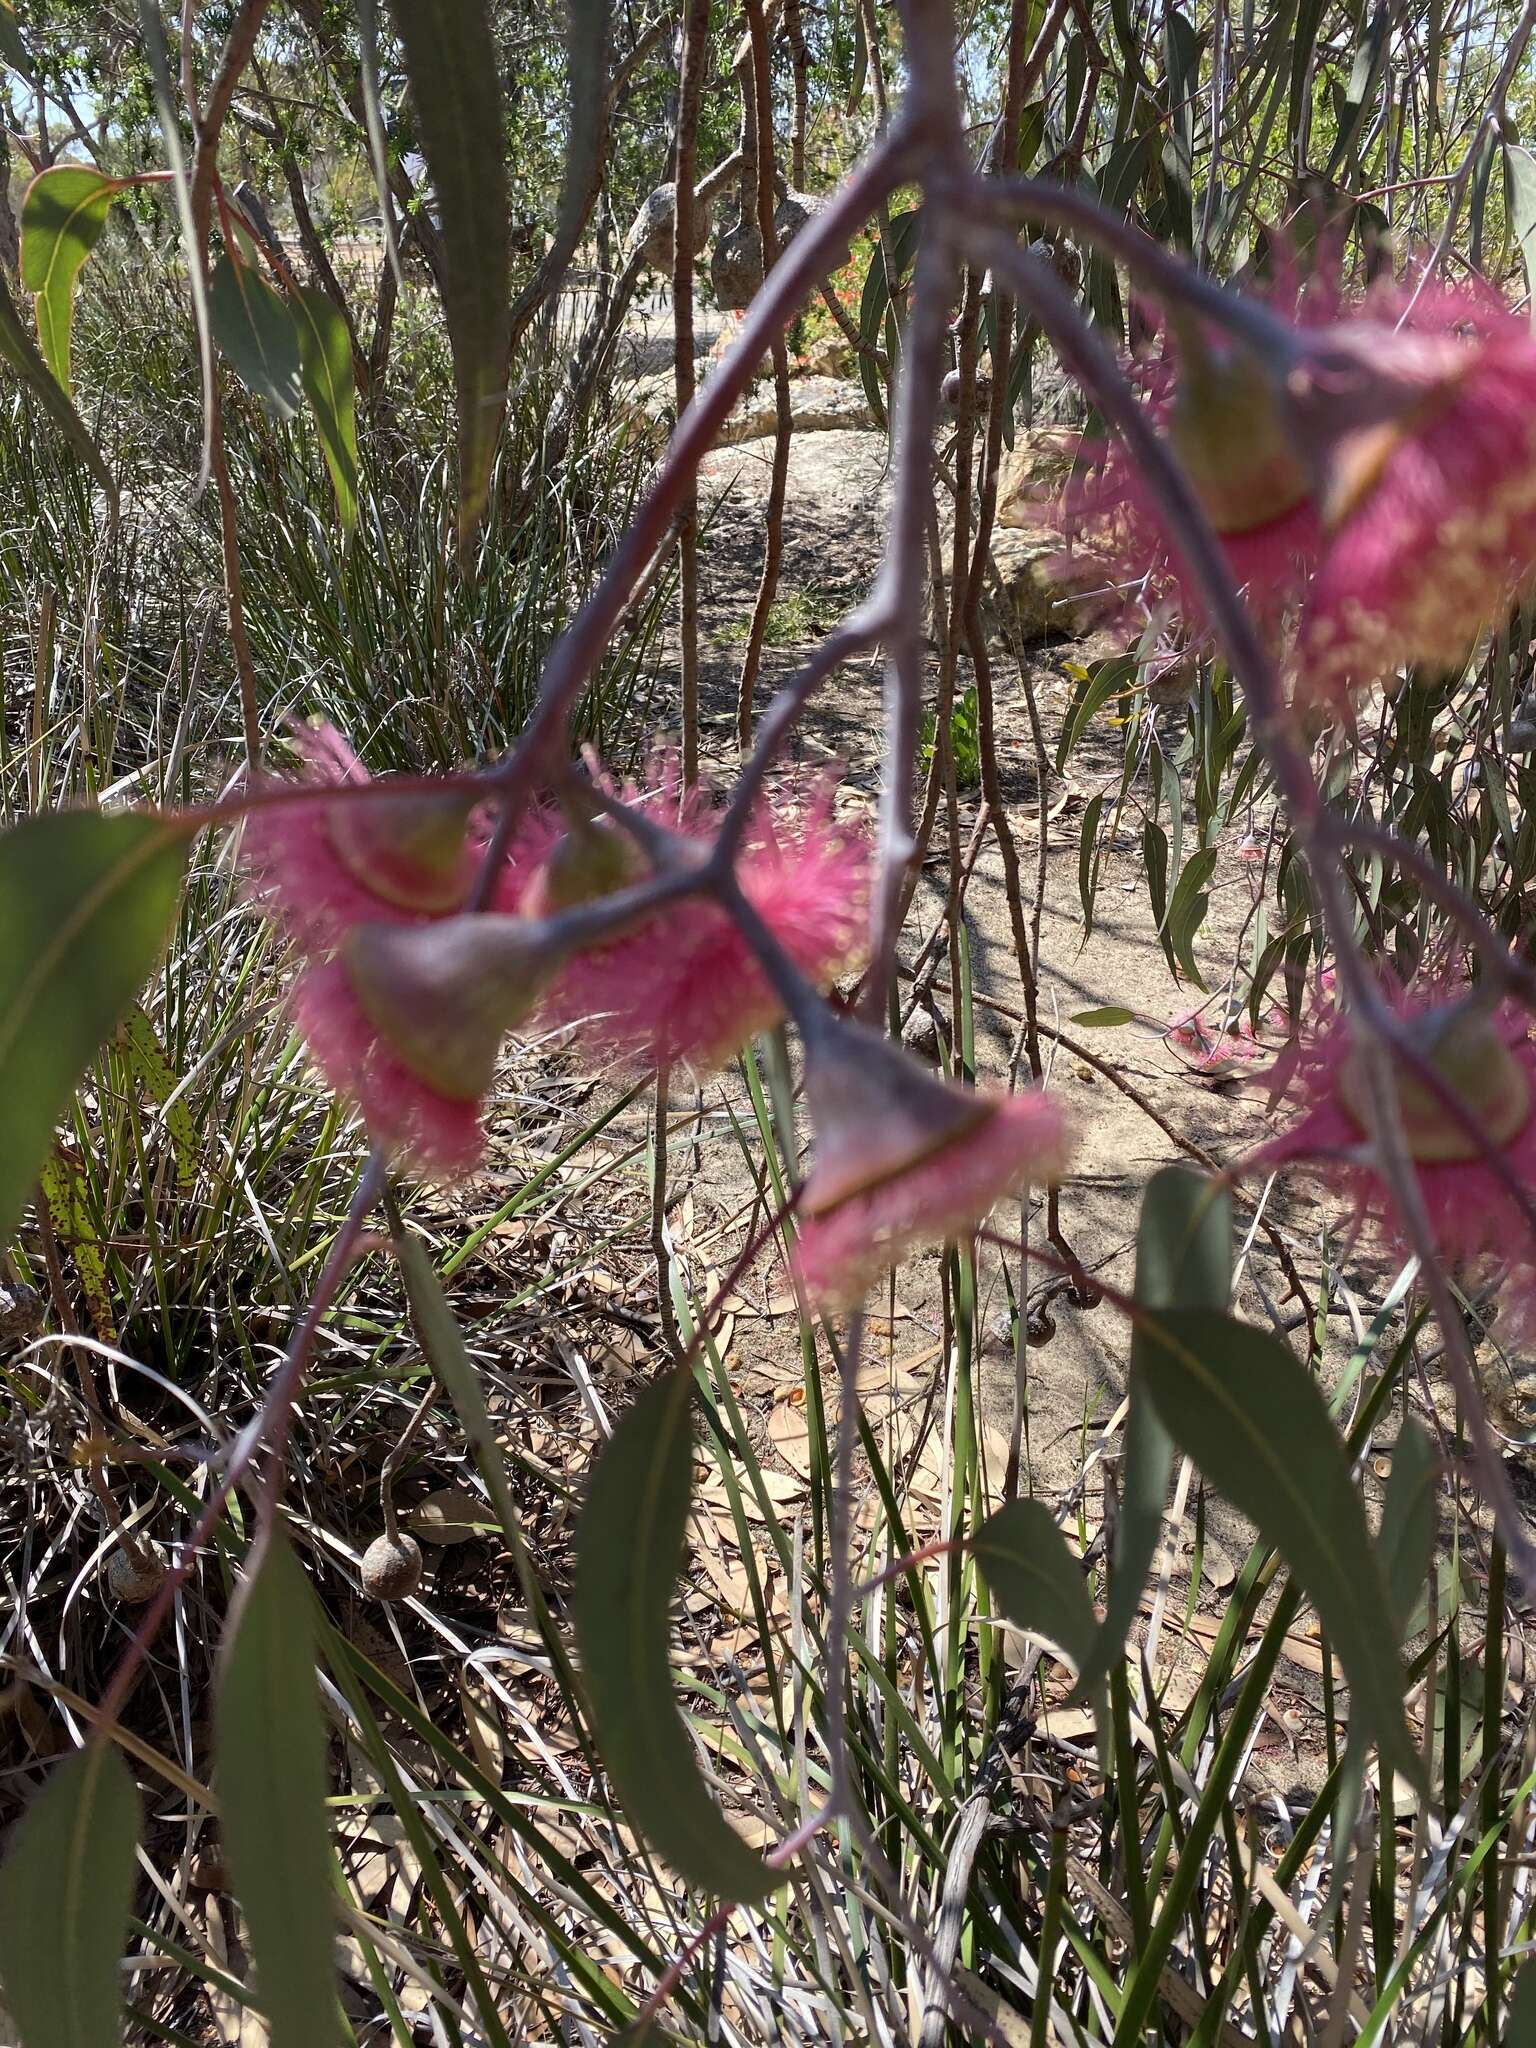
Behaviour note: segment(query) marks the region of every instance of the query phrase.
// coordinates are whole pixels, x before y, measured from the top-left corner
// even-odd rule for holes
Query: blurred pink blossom
[[[1536,1242],[1510,1180],[1536,1200],[1536,1056],[1524,1011],[1505,1003],[1492,1016],[1455,1004],[1398,991],[1392,998],[1422,1057],[1461,1102],[1503,1164],[1503,1174],[1426,1083],[1400,1061],[1397,1076],[1404,1128],[1421,1193],[1441,1254],[1449,1263],[1507,1260],[1521,1301],[1536,1302]],[[1400,1251],[1405,1235],[1366,1134],[1366,1061],[1380,1059],[1380,1050],[1356,1045],[1345,1017],[1333,1010],[1275,1070],[1297,1119],[1247,1158],[1246,1165],[1261,1172],[1294,1165],[1312,1169],[1351,1203],[1357,1223],[1373,1222]]]
[[[1297,652],[1298,688],[1325,701],[1414,664],[1453,668],[1467,658],[1479,633],[1498,620],[1536,575],[1536,341],[1527,318],[1512,312],[1491,288],[1479,282],[1452,288],[1430,283],[1415,295],[1401,286],[1377,289],[1335,333],[1370,365],[1399,379],[1413,399],[1397,417],[1344,438],[1330,462],[1334,472],[1324,512],[1330,530],[1304,611]]]
[[[307,949],[330,947],[353,924],[369,921],[412,923],[459,908],[469,890],[478,850],[468,829],[474,799],[446,789],[441,795],[416,793],[334,803],[317,794],[315,801],[257,805],[245,817],[240,855],[252,893],[290,936]],[[335,727],[319,722],[298,727],[291,736],[302,762],[301,782],[316,788],[365,786],[374,780]]]
[[[899,1047],[851,1020],[830,1020],[807,1043],[805,1089],[816,1137],[815,1163],[800,1197],[801,1227],[792,1261],[795,1278],[812,1304],[828,1308],[855,1302],[874,1278],[916,1244],[939,1244],[974,1229],[1004,1196],[1061,1178],[1071,1147],[1071,1125],[1057,1098],[1037,1088],[1009,1095],[963,1087],[937,1078]]]
[[[586,1051],[636,1071],[684,1061],[701,1070],[717,1067],[782,1016],[782,1005],[740,933],[719,904],[698,896],[676,902],[645,917],[609,941],[568,957],[538,1012],[543,1026],[567,1030]],[[870,860],[864,835],[834,820],[832,783],[823,780],[807,798],[778,795],[757,805],[738,854],[736,873],[744,894],[799,970],[823,989],[857,962],[865,937]],[[508,912],[545,908],[540,877],[568,829],[558,809],[541,805],[525,818],[496,891],[497,907]],[[643,787],[622,792],[671,828],[706,844],[719,822],[704,792],[683,792],[674,761],[655,762]]]

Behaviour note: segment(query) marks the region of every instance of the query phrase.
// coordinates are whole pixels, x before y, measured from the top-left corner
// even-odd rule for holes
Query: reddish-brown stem
[[[330,1248],[310,1302],[294,1332],[289,1348],[259,1410],[235,1440],[207,1502],[172,1562],[112,1675],[97,1711],[96,1728],[105,1738],[118,1718],[138,1666],[153,1641],[179,1587],[189,1575],[236,1488],[264,1443],[270,1458],[263,1490],[264,1526],[269,1523],[277,1498],[294,1400],[303,1380],[318,1330],[360,1248],[367,1216],[385,1180],[381,1163],[375,1158],[364,1171],[344,1222]]]
[[[627,2030],[638,2038],[647,2030],[649,2022],[659,2012],[708,1942],[725,1928],[738,1909],[738,1902],[726,1901],[717,1906],[660,1977]],[[770,1868],[782,1868],[796,1856],[835,1815],[829,1806],[802,1823],[764,1856],[764,1864]]]
[[[924,689],[922,596],[926,574],[925,537],[947,314],[955,262],[943,234],[929,234],[920,242],[895,420],[894,497],[887,545],[876,589],[876,600],[893,620],[885,635],[884,754],[879,817],[878,870],[871,926],[871,965],[862,1000],[871,1018],[882,1019],[893,976],[907,873],[916,850],[912,819],[912,791]]]
[[[891,1582],[912,1572],[925,1563],[954,1553],[964,1548],[966,1538],[938,1538],[893,1560],[879,1572],[857,1583],[852,1590],[852,1601],[857,1605]]]
[[[782,328],[770,339],[775,397],[775,434],[769,491],[764,513],[764,549],[762,569],[737,686],[737,745],[744,760],[752,747],[753,700],[771,610],[776,595],[783,550],[783,519],[787,482],[791,425],[791,400],[787,346]],[[755,210],[764,276],[776,261],[775,200],[776,153],[772,120],[771,65],[768,29],[762,0],[744,0],[751,63],[741,88],[752,95],[754,158],[756,171]]]
[[[873,206],[899,184],[910,169],[917,136],[904,126],[882,139],[797,237],[745,316],[734,345],[677,426],[658,475],[615,552],[604,577],[551,652],[543,673],[538,703],[519,746],[496,771],[502,804],[473,901],[482,906],[514,831],[521,806],[563,741],[571,708],[617,627],[631,590],[669,530],[678,505],[727,415],[750,383],[755,364],[825,273],[845,260],[850,239]]]
[[[708,53],[709,0],[689,0],[683,15],[674,190],[674,240],[672,281],[674,388],[678,420],[685,416],[695,397],[693,298],[696,140],[703,80]],[[679,569],[680,705],[683,779],[692,788],[699,772],[698,509],[696,474],[690,471],[680,492],[676,520]]]

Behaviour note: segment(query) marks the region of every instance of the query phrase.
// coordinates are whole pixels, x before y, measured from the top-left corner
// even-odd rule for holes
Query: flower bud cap
[[[359,1006],[390,1049],[413,1074],[450,1101],[476,1101],[490,1088],[501,1038],[534,1010],[553,965],[549,950],[530,937],[527,922],[520,917],[469,914],[416,927],[370,924],[355,927],[342,946],[342,956]]]
[[[830,1019],[807,1047],[805,1087],[816,1136],[816,1159],[802,1196],[801,1213],[809,1218],[820,1216],[858,1195],[901,1176],[937,1152],[982,1127],[994,1113],[993,1105],[975,1092],[938,1079],[903,1050],[860,1025]]]
[[[642,878],[645,862],[637,843],[612,818],[582,819],[573,817],[568,830],[556,841],[541,869],[531,882],[522,907],[531,917],[549,917],[612,894]]]
[[[440,915],[462,906],[474,876],[475,856],[467,841],[468,822],[477,800],[473,793],[447,790],[355,799],[330,806],[325,829],[337,858],[352,877],[383,901],[409,911]]]
[[[1493,1145],[1503,1149],[1524,1129],[1533,1108],[1531,1076],[1492,1016],[1454,1012],[1425,1012],[1409,1023],[1421,1054]],[[1410,1155],[1418,1165],[1453,1164],[1479,1159],[1484,1149],[1422,1078],[1400,1063],[1396,1073],[1402,1121]],[[1344,1058],[1338,1085],[1346,1110],[1363,1131],[1369,1128],[1370,1097],[1368,1064],[1374,1053],[1353,1045]]]
[[[1181,372],[1166,433],[1212,526],[1220,534],[1236,535],[1264,526],[1299,507],[1311,494],[1311,479],[1303,450],[1297,445],[1289,422],[1284,388],[1279,378],[1251,348],[1235,341],[1217,353],[1195,321],[1176,319]]]

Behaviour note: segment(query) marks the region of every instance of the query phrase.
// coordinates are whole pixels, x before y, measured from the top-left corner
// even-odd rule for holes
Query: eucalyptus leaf
[[[391,0],[403,48],[422,149],[436,197],[444,251],[444,311],[453,354],[458,410],[459,490],[458,526],[461,549],[469,542],[485,501],[505,401],[510,331],[510,219],[500,58],[484,0]]]
[[[4,272],[0,267],[0,356],[36,395],[100,485],[107,498],[110,513],[115,519],[118,507],[117,486],[99,446],[39,350],[12,297]]]
[[[1071,1014],[1068,1021],[1076,1027],[1098,1029],[1118,1028],[1136,1021],[1136,1013],[1129,1009],[1118,1006],[1101,1006]]]
[[[184,828],[150,816],[81,811],[36,815],[0,838],[0,1244],[14,1233],[72,1093],[93,1054],[112,1031],[146,978],[165,941],[178,896],[189,834]]]
[[[115,1747],[97,1739],[59,1764],[20,1822],[0,1871],[0,1988],[22,2048],[117,2048],[123,2037],[119,1964],[124,1952],[132,1897],[139,1814],[135,1784]]]
[[[209,311],[215,340],[244,383],[277,418],[290,418],[297,411],[302,395],[299,324],[289,303],[268,284],[255,267],[226,252],[214,268],[209,289]]]
[[[1437,1514],[1438,1461],[1424,1427],[1411,1415],[1403,1422],[1393,1454],[1382,1514],[1380,1544],[1399,1639],[1407,1636],[1420,1601],[1433,1556]]]
[[[1155,1172],[1143,1193],[1136,1248],[1135,1299],[1142,1308],[1157,1310],[1175,1307],[1225,1310],[1230,1296],[1232,1261],[1231,1196],[1218,1181],[1176,1164]],[[1085,1682],[1094,1683],[1121,1656],[1157,1554],[1173,1464],[1174,1446],[1144,1383],[1144,1341],[1139,1329],[1133,1329],[1128,1387],[1129,1403],[1108,1596],[1098,1641],[1085,1669]]]
[[[1504,2027],[1503,2038],[1506,2048],[1536,2048],[1536,1960],[1527,1959],[1521,1966],[1515,1978]]]
[[[72,163],[54,166],[33,179],[27,190],[21,217],[21,282],[35,296],[40,350],[65,393],[71,391],[71,326],[74,295],[79,272],[103,233],[111,205],[123,185],[90,166]]]
[[[1352,1732],[1377,1742],[1384,1760],[1417,1785],[1423,1770],[1403,1717],[1404,1680],[1387,1584],[1351,1474],[1349,1461],[1316,1380],[1275,1337],[1210,1309],[1173,1309],[1142,1317],[1137,1369],[1168,1432],[1207,1477],[1279,1551],[1313,1604],[1350,1681]]]
[[[1507,215],[1520,252],[1530,299],[1530,319],[1536,324],[1536,156],[1528,146],[1507,141],[1504,146],[1506,201]]]
[[[332,482],[340,523],[349,531],[356,521],[358,473],[355,382],[350,334],[340,312],[323,289],[302,286],[293,296],[292,307],[298,342],[302,388],[313,413]]]
[[[599,1750],[620,1801],[642,1835],[682,1876],[699,1889],[741,1903],[760,1899],[786,1880],[767,1866],[728,1825],[707,1788],[675,1697],[669,1659],[670,1610],[683,1560],[692,1474],[694,1380],[687,1370],[674,1370],[644,1390],[622,1418],[596,1461],[578,1529],[574,1610],[577,1641]]]
[[[234,1890],[245,1914],[272,2048],[315,2048],[341,2039],[334,1958],[334,1916],[327,1797],[326,1737],[315,1673],[315,1649],[310,1588],[280,1525],[259,1538],[228,1619],[218,1678],[216,1721],[219,1796]]]
[[[1079,1674],[1080,1687],[1091,1692],[1102,1737],[1108,1727],[1102,1668],[1093,1669],[1100,1631],[1082,1569],[1053,1517],[1041,1501],[1026,1498],[1010,1501],[989,1517],[970,1541],[979,1568],[1001,1612],[1014,1627],[1040,1637],[1064,1651]]]

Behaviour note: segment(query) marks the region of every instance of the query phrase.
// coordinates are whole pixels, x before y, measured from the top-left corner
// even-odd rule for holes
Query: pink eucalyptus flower
[[[259,805],[246,816],[240,854],[253,892],[276,921],[306,949],[326,948],[355,923],[374,921],[414,923],[459,909],[472,882],[478,849],[468,832],[474,798],[446,788],[441,795],[420,792],[335,803],[318,794],[314,801]],[[367,785],[372,779],[340,733],[327,723],[299,726],[292,737],[303,762],[302,781],[318,789]]]
[[[1413,664],[1450,668],[1465,660],[1480,634],[1529,588],[1536,570],[1536,340],[1525,317],[1514,314],[1488,286],[1430,286],[1413,295],[1399,287],[1376,292],[1328,337],[1402,383],[1410,399],[1393,419],[1344,437],[1332,459],[1332,487],[1324,508],[1330,530],[1304,611],[1297,649],[1298,690],[1326,702]]]
[[[318,1067],[334,1090],[357,1101],[375,1142],[403,1151],[425,1170],[449,1176],[471,1168],[482,1150],[478,1088],[415,1070],[384,1026],[365,1006],[348,948],[360,930],[432,927],[464,901],[479,851],[468,830],[472,802],[459,792],[389,796],[338,803],[325,799],[324,789],[367,784],[371,779],[341,735],[328,724],[301,727],[294,736],[314,800],[258,807],[247,814],[240,854],[253,894],[306,958],[291,997],[294,1018]]]
[[[1306,460],[1291,432],[1279,379],[1251,349],[1194,320],[1161,323],[1158,353],[1132,362],[1127,373],[1140,387],[1148,415],[1182,465],[1222,546],[1232,580],[1266,630],[1277,627],[1284,613],[1300,599],[1321,544],[1322,531]],[[1191,633],[1201,636],[1209,629],[1203,599],[1167,524],[1160,502],[1118,438],[1104,445],[1097,465],[1073,478],[1060,502],[1059,519],[1073,549],[1112,563],[1111,577],[1123,591],[1139,593],[1148,610],[1172,604]],[[1271,306],[1291,308],[1298,324],[1309,326],[1330,315],[1337,301],[1332,269],[1302,290],[1291,269],[1264,298]]]
[[[1393,1001],[1423,1057],[1480,1128],[1502,1161],[1503,1173],[1426,1082],[1400,1061],[1397,1078],[1405,1134],[1426,1210],[1442,1256],[1450,1263],[1509,1260],[1521,1296],[1536,1302],[1536,1240],[1510,1181],[1536,1199],[1536,1056],[1524,1012],[1509,1003],[1490,1015],[1398,992]],[[1251,1155],[1247,1164],[1260,1171],[1302,1163],[1313,1168],[1350,1201],[1357,1222],[1374,1221],[1400,1249],[1404,1234],[1367,1138],[1367,1065],[1380,1054],[1355,1044],[1346,1020],[1335,1011],[1278,1068],[1299,1119]]]
[[[317,1067],[334,1090],[356,1102],[373,1140],[389,1150],[402,1152],[423,1171],[446,1178],[467,1174],[478,1163],[484,1146],[479,1099],[447,1096],[415,1073],[387,1041],[364,1010],[346,965],[339,958],[306,968],[296,984],[291,997],[295,1019]]]
[[[558,973],[538,1012],[546,1028],[567,1030],[587,1052],[633,1070],[657,1069],[679,1059],[703,1070],[717,1067],[782,1016],[782,1005],[734,924],[717,904],[700,896],[669,904],[606,942],[572,955]],[[735,867],[743,892],[794,963],[814,984],[824,987],[856,961],[865,934],[869,852],[861,835],[834,822],[831,786],[823,784],[807,801],[762,801],[749,824]],[[544,880],[569,837],[567,823],[556,810],[544,806],[524,820],[497,892],[498,909],[543,914],[552,909]],[[706,844],[715,824],[705,796],[681,793],[674,763],[656,765],[645,789],[624,792],[630,801],[647,801],[660,821]]]
[[[1165,1041],[1194,1071],[1210,1077],[1218,1077],[1239,1067],[1256,1064],[1269,1058],[1271,1052],[1258,1039],[1246,1010],[1228,1026],[1208,1020],[1198,1008],[1179,1017],[1165,1033]]]
[[[1072,1145],[1069,1121],[1056,1099],[1035,1088],[1012,1095],[969,1089],[939,1080],[899,1048],[856,1025],[830,1017],[807,1046],[806,1092],[817,1137],[816,1163],[803,1191],[792,1271],[813,1305],[829,1309],[857,1301],[874,1279],[913,1246],[942,1243],[974,1230],[1000,1200],[1027,1187],[1060,1179]]]
[[[518,917],[465,914],[410,928],[384,922],[359,925],[346,934],[333,958],[304,971],[294,997],[295,1014],[316,1062],[336,1090],[356,1099],[375,1141],[405,1152],[419,1165],[442,1176],[465,1172],[476,1163],[482,1150],[481,1107],[492,1085],[498,1051],[505,1033],[532,1013],[552,964],[532,926]]]

